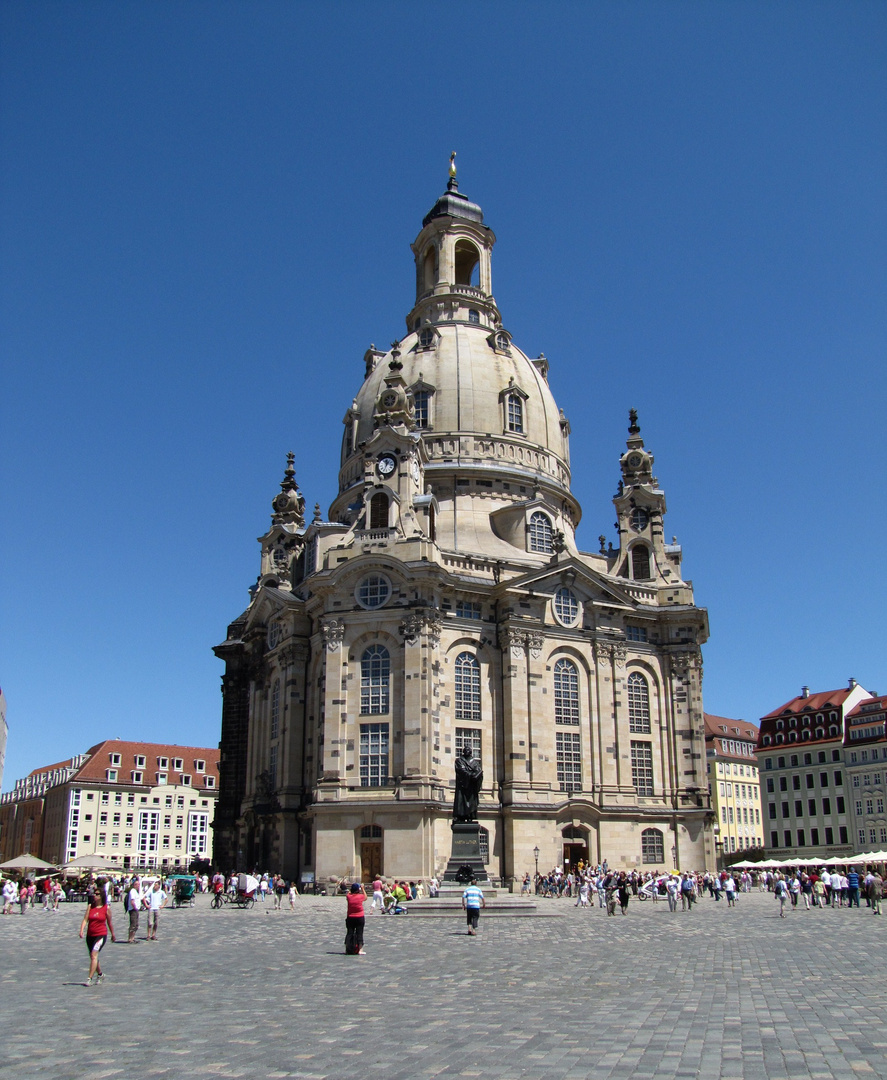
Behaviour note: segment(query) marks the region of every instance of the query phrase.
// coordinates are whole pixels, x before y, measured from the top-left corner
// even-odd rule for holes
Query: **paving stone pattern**
[[[866,909],[797,911],[780,921],[774,898],[755,893],[742,897],[735,910],[706,898],[689,913],[669,914],[666,904],[632,902],[627,917],[574,908],[571,899],[540,901],[558,908],[562,918],[484,918],[477,937],[467,937],[463,920],[379,916],[367,919],[365,958],[343,955],[345,899],[305,897],[295,914],[259,904],[252,910],[211,910],[204,895],[193,909],[163,911],[158,942],[145,941],[144,919],[137,945],[108,944],[103,954],[106,983],[86,988],[87,950],[77,936],[83,908],[65,904],[57,915],[37,911],[1,917],[0,1076],[22,1078],[248,1077],[311,1080],[375,1076],[390,1080],[452,1077],[547,1080],[627,1078],[809,1078],[887,1077],[886,991],[883,976],[887,923]],[[115,904],[116,929],[126,939],[126,914]]]

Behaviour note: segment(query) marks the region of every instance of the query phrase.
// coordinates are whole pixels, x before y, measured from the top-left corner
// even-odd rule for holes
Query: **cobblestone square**
[[[481,919],[478,937],[467,937],[463,918],[368,917],[365,958],[343,955],[345,899],[306,897],[293,913],[259,904],[252,910],[210,910],[208,896],[199,897],[195,908],[163,911],[158,942],[145,941],[144,916],[136,945],[108,944],[103,955],[106,983],[86,988],[87,950],[77,936],[82,906],[0,917],[2,1054],[0,1075],[19,1078],[266,1077],[307,1080],[376,1075],[392,1080],[421,1077],[545,1078],[736,1078],[887,1076],[883,959],[887,922],[861,909],[794,911],[783,921],[770,894],[743,895],[735,910],[704,897],[690,913],[669,913],[666,903],[632,902],[627,917],[576,908],[570,899],[540,901],[540,909],[558,917]],[[115,929],[125,941],[126,915],[114,904]]]

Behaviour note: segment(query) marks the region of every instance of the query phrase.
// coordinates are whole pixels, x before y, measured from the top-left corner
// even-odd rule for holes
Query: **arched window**
[[[428,515],[428,538],[432,541],[436,541],[436,514],[434,505],[433,504],[429,506]]]
[[[380,645],[373,645],[366,649],[361,660],[361,714],[385,714],[389,713],[390,695],[390,657],[387,649]]]
[[[433,245],[426,251],[423,263],[423,286],[425,291],[430,291],[434,286],[436,282],[436,252]]]
[[[478,271],[480,255],[477,249],[471,242],[461,238],[455,245],[455,284],[462,285],[477,286],[479,277]]]
[[[638,672],[633,672],[628,676],[627,687],[630,732],[637,733],[650,733],[649,687],[646,678]]]
[[[531,515],[529,523],[529,551],[552,554],[552,541],[553,535],[551,522],[547,515],[540,512],[536,512]]]
[[[635,580],[645,580],[650,578],[650,553],[648,548],[642,544],[638,544],[633,547],[631,552],[632,566],[632,578]]]
[[[378,492],[372,496],[370,504],[370,529],[387,529],[389,526],[389,503],[388,496],[382,492]]]
[[[565,724],[578,725],[580,721],[579,708],[579,682],[578,669],[572,661],[566,658],[561,658],[554,665],[554,697],[555,719],[557,723]]]
[[[649,864],[664,865],[664,841],[662,831],[651,828],[643,830],[641,836],[642,858],[643,863]]]
[[[480,682],[480,666],[476,657],[470,653],[464,652],[457,656],[455,664],[455,720],[481,720]]]
[[[279,735],[280,705],[280,679],[278,678],[274,683],[272,690],[271,701],[270,730],[270,739],[276,739]]]
[[[523,399],[520,394],[513,392],[506,395],[506,431],[513,433],[524,433]]]

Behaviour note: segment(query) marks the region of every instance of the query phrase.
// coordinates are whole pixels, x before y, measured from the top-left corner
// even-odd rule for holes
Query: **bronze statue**
[[[455,762],[456,778],[456,786],[453,809],[453,818],[455,822],[471,822],[477,820],[477,812],[480,789],[483,782],[483,773],[480,760],[473,758],[470,746],[465,746]]]

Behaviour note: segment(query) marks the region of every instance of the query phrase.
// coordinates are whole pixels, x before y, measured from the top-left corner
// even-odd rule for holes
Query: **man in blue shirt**
[[[860,882],[859,875],[855,867],[850,867],[847,877],[848,885],[848,894],[849,898],[848,905],[850,907],[854,906],[859,907],[859,886]]]
[[[464,890],[462,898],[462,906],[466,912],[468,928],[467,935],[475,936],[477,931],[480,908],[486,906],[482,890],[478,887],[476,879],[472,879],[470,885]]]

